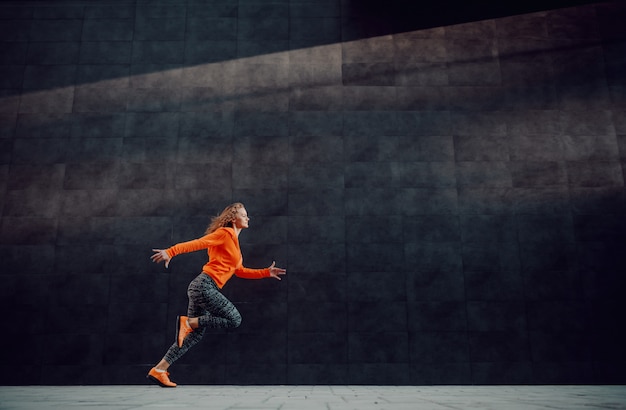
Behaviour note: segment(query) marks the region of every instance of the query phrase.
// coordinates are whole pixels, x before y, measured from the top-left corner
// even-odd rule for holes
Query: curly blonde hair
[[[238,210],[245,206],[241,203],[237,202],[227,206],[218,216],[214,216],[211,220],[211,222],[207,228],[205,234],[209,234],[222,227],[232,227],[232,224],[235,219],[237,215]]]

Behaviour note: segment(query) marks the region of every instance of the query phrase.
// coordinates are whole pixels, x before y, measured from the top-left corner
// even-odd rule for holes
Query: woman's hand
[[[281,280],[280,275],[284,275],[286,274],[286,270],[281,268],[275,267],[275,260],[269,268],[270,276],[278,280]]]
[[[155,253],[151,256],[151,260],[156,263],[159,263],[165,261],[165,267],[168,268],[171,259],[170,257],[165,250],[159,249],[152,249]]]

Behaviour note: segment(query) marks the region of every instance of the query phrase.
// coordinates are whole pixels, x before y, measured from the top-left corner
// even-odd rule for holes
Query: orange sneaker
[[[188,334],[194,331],[188,323],[188,317],[184,316],[177,316],[176,337],[179,348],[182,347],[183,342],[185,338],[186,338]]]
[[[148,372],[147,378],[154,382],[162,387],[176,387],[177,384],[169,380],[169,372],[159,372],[154,367]]]

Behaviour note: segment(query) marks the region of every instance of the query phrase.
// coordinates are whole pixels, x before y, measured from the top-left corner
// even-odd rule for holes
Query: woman
[[[220,215],[213,218],[204,236],[198,239],[177,244],[167,249],[153,249],[154,253],[150,259],[156,263],[165,262],[166,269],[171,259],[177,255],[204,249],[208,250],[209,260],[203,267],[203,271],[191,282],[188,288],[189,302],[187,316],[178,316],[176,323],[176,340],[159,363],[149,371],[147,377],[162,387],[176,387],[176,383],[170,381],[168,369],[174,362],[182,356],[203,337],[206,328],[237,328],[241,322],[241,317],[237,309],[220,291],[233,274],[243,278],[256,279],[271,277],[280,280],[280,276],[286,273],[285,269],[275,267],[275,261],[267,269],[252,269],[244,267],[238,237],[243,229],[248,228],[249,218],[243,204],[235,203],[226,207]]]

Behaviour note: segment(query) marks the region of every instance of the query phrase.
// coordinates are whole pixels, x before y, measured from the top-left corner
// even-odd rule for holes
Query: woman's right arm
[[[223,230],[218,230],[210,234],[194,240],[179,243],[167,249],[153,249],[154,253],[151,258],[153,262],[158,263],[165,261],[165,267],[167,268],[171,259],[175,256],[184,253],[188,253],[208,248],[209,247],[218,245],[223,242],[226,234]]]

